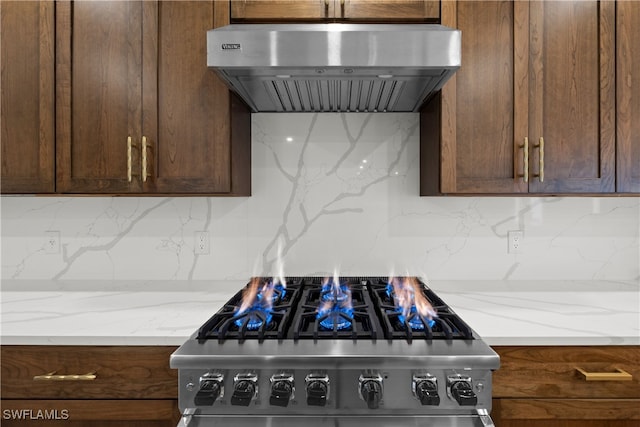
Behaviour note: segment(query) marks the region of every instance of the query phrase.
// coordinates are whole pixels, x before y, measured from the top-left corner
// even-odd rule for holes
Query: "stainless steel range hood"
[[[207,31],[207,65],[217,71],[224,81],[247,102],[253,112],[411,112],[419,110],[422,104],[450,78],[461,65],[461,31],[434,24],[335,24],[253,24],[231,25]]]

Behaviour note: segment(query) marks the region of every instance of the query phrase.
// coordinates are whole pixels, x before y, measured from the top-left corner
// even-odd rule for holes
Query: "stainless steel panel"
[[[398,416],[388,417],[384,416],[358,417],[248,417],[217,417],[193,416],[188,424],[184,423],[179,424],[179,427],[296,427],[304,426],[309,427],[439,427],[492,427],[493,423],[488,416],[473,415],[475,416]]]
[[[483,369],[499,369],[499,357],[483,340],[439,340],[425,341],[415,340],[411,343],[401,340],[388,341],[383,339],[375,341],[363,340],[306,340],[290,341],[266,340],[261,343],[255,339],[242,342],[231,340],[220,343],[216,340],[209,340],[203,343],[196,341],[195,334],[173,353],[170,359],[170,367],[175,368],[209,368],[223,363],[226,368],[241,368],[249,366],[263,366],[267,363],[270,368],[284,368],[347,369],[366,367],[373,369],[382,369],[401,366],[406,369],[420,369],[427,365],[434,368]]]

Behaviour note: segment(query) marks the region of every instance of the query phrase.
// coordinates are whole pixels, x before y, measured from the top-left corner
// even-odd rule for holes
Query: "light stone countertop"
[[[2,281],[1,304],[1,344],[7,345],[180,345],[191,335],[247,282],[238,280],[197,282],[173,281],[90,282],[74,281],[16,281]],[[632,282],[594,281],[432,281],[430,287],[490,345],[640,345],[640,284]]]

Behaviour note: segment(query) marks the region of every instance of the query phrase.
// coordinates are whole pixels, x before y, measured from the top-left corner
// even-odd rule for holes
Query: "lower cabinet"
[[[2,385],[1,426],[63,426],[104,427],[110,426],[139,427],[176,427],[180,417],[177,402],[177,371],[169,368],[169,357],[176,347],[100,346],[1,346]]]
[[[548,347],[528,346],[524,347],[494,347],[501,358],[501,367],[493,375],[493,391],[494,399],[492,417],[498,427],[639,427],[640,420],[640,346],[585,346]]]

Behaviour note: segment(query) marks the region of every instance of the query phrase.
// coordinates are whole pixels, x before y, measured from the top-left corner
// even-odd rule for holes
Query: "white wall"
[[[326,274],[338,267],[341,274],[360,275],[399,273],[423,274],[432,279],[514,280],[547,279],[567,279],[640,280],[639,253],[640,200],[636,197],[548,197],[419,197],[419,119],[417,114],[255,114],[252,120],[253,145],[252,198],[160,197],[2,197],[2,279],[212,280],[229,278],[240,279],[271,272],[280,241],[287,275]],[[523,254],[507,254],[506,231],[518,229],[525,231]],[[212,238],[210,255],[193,255],[194,231],[207,230]],[[60,230],[62,250],[59,254],[44,253],[44,233],[48,230]]]

